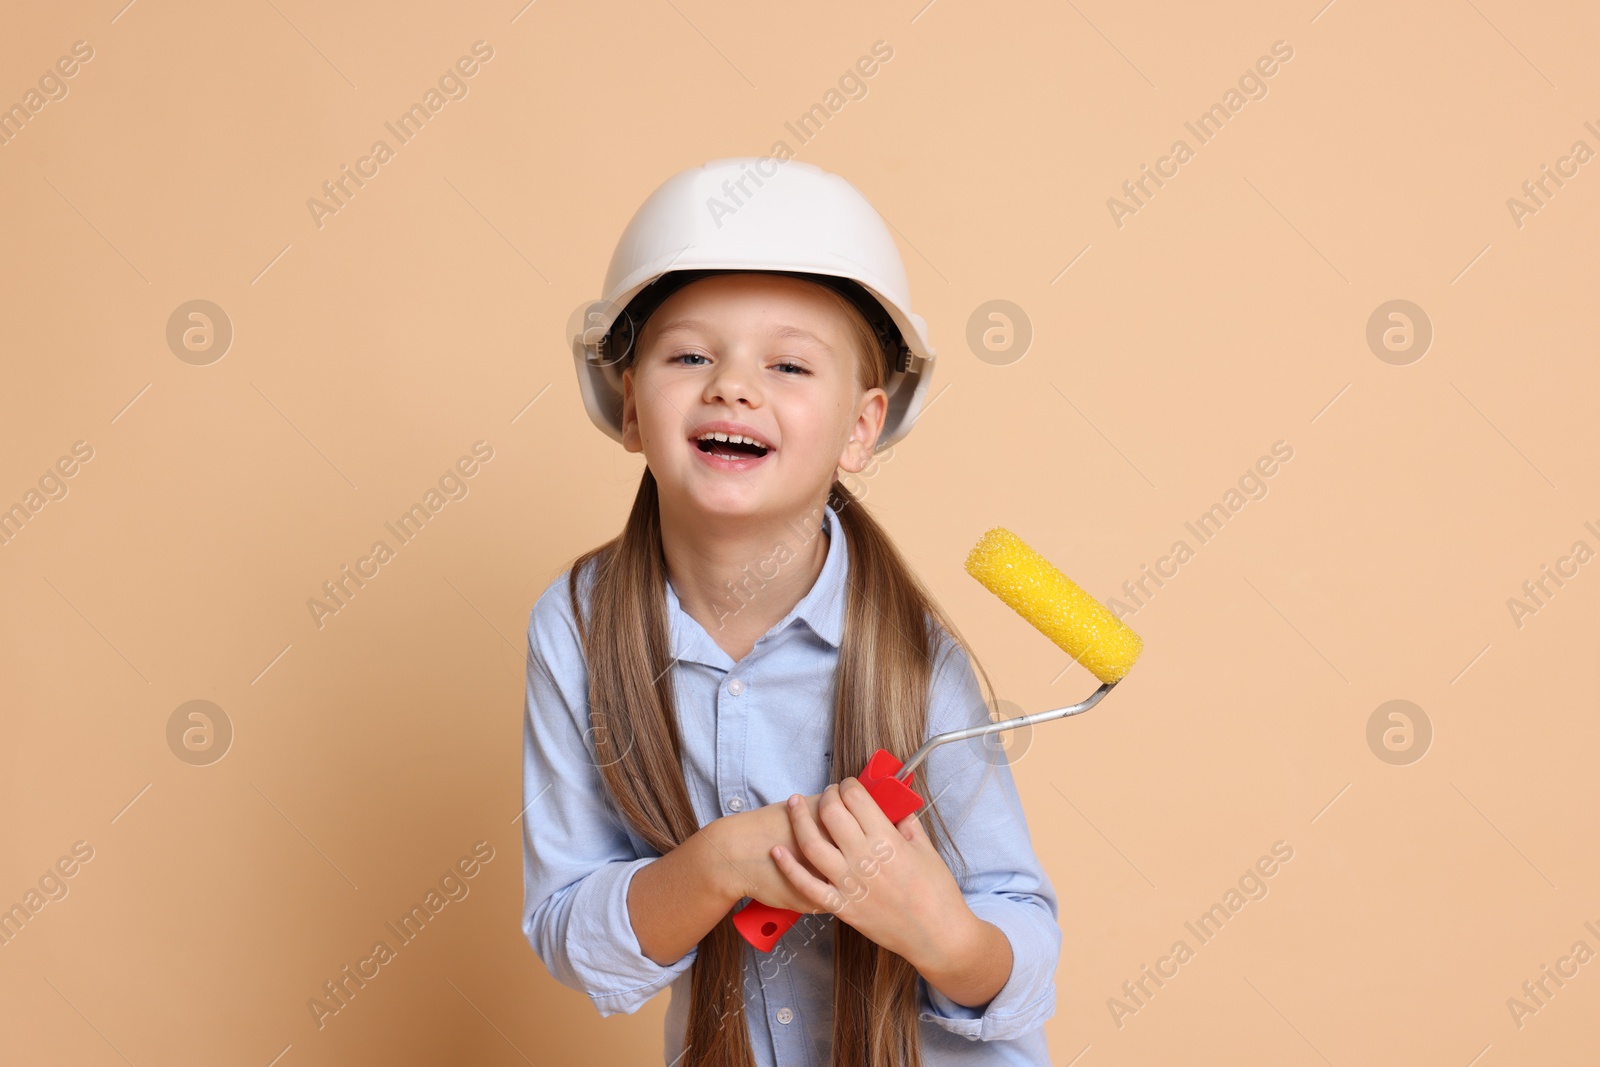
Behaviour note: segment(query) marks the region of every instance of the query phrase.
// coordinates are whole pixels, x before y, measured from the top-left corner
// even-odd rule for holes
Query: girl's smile
[[[717,470],[738,471],[754,470],[776,449],[767,437],[749,425],[725,420],[716,420],[697,427],[689,436],[689,443],[708,465]]]
[[[715,447],[707,447],[707,443],[702,442],[695,445],[695,453],[710,469],[733,472],[747,472],[753,470],[768,459],[768,454],[744,454],[727,451],[725,446],[712,443]]]

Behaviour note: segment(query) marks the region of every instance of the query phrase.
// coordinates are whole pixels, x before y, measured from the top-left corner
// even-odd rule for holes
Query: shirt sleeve
[[[1055,890],[1034,854],[1025,816],[999,733],[937,746],[924,762],[930,798],[967,862],[966,872],[952,856],[950,866],[973,914],[1001,929],[1010,944],[1014,961],[1009,979],[988,1004],[978,1007],[961,1006],[918,977],[919,1018],[976,1041],[1015,1039],[1037,1029],[1055,1013],[1056,992],[1054,978],[1062,941]],[[948,635],[941,635],[945,651],[937,662],[930,691],[929,736],[992,721],[968,656]]]
[[[530,613],[525,696],[523,826],[525,895],[521,929],[556,981],[588,995],[601,1016],[634,1012],[694,963],[699,946],[664,967],[643,954],[629,917],[627,895],[633,876],[660,854],[640,854],[611,801],[597,766],[587,716],[587,670],[569,606],[565,574],[548,589]]]

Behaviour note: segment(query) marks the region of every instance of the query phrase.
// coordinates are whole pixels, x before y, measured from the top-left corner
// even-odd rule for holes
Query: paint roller
[[[894,824],[922,807],[922,798],[911,788],[916,767],[939,745],[1076,715],[1093,707],[1127,674],[1142,651],[1142,639],[1089,594],[1010,531],[998,526],[986,532],[966,558],[966,571],[1099,679],[1102,685],[1086,699],[1074,705],[931,736],[904,764],[884,749],[875,750],[858,779]],[[800,912],[772,907],[753,900],[732,917],[737,930],[759,951],[770,952],[780,937],[800,918]]]

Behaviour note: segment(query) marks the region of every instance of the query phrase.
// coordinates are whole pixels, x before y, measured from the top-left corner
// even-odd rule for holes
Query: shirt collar
[[[825,505],[823,527],[829,532],[829,543],[823,567],[813,585],[794,607],[768,631],[768,636],[779,635],[799,619],[832,648],[837,649],[842,639],[848,569],[848,549],[842,523],[831,505]],[[730,670],[735,662],[711,637],[705,628],[685,611],[669,579],[665,584],[673,659],[695,662]]]

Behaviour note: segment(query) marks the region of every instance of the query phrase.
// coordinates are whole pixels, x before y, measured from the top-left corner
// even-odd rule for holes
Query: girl
[[[586,405],[595,424],[646,462],[623,532],[574,559],[530,612],[524,748],[525,937],[558,980],[587,994],[602,1015],[634,1011],[670,983],[664,1052],[666,1064],[865,1067],[1050,1062],[1042,1025],[1053,1014],[1060,939],[1055,891],[1036,859],[1005,753],[982,739],[935,748],[913,779],[925,806],[894,825],[853,777],[879,746],[905,758],[930,735],[991,721],[965,641],[843,479],[874,471],[874,455],[910,431],[926,391],[933,359],[892,238],[871,205],[846,181],[802,162],[766,158],[721,160],[677,174],[647,199],[625,232],[607,274],[607,296],[573,346]],[[803,913],[769,954],[739,936],[731,917],[750,900]]]

